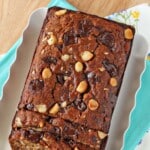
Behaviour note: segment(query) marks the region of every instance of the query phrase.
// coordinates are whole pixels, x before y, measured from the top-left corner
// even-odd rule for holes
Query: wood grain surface
[[[36,9],[47,5],[50,1],[51,0],[0,0],[0,54],[7,52],[8,50],[15,42],[20,36],[22,33],[32,12]],[[68,1],[80,10],[86,12],[94,14],[101,16],[105,16],[110,14],[114,12],[120,11],[120,10],[129,8],[138,4],[145,3],[150,3],[150,0],[68,0]]]

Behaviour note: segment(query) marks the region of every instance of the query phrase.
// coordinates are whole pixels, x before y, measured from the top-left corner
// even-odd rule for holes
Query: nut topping
[[[104,52],[104,55],[108,55],[109,53],[108,52]]]
[[[31,73],[32,75],[36,75],[34,74],[36,73],[34,69]]]
[[[104,139],[107,135],[107,134],[101,131],[98,131],[98,135],[100,139]]]
[[[50,109],[49,113],[55,115],[57,112],[58,114],[58,112],[60,108],[61,107],[57,104],[59,103],[54,104],[54,106]]]
[[[83,64],[82,63],[78,61],[78,63],[77,61],[75,65],[75,69],[77,72],[81,72],[83,69]]]
[[[87,99],[89,97],[89,93],[85,93],[83,96],[83,100]]]
[[[64,108],[67,106],[67,102],[65,101],[61,103],[61,107]]]
[[[50,141],[45,137],[43,137],[42,140],[46,142]]]
[[[59,10],[55,12],[56,17],[57,16],[61,16],[63,15],[68,11],[66,9],[62,9],[64,10]]]
[[[81,55],[82,60],[84,61],[88,61],[92,59],[94,55],[92,55],[94,54],[89,51],[84,51]]]
[[[64,62],[65,61],[69,60],[70,56],[67,54],[65,54],[61,56],[61,58]]]
[[[22,123],[20,118],[18,117],[16,117],[15,122],[16,126],[18,127],[22,127]]]
[[[108,88],[104,88],[104,91],[109,91],[109,89]]]
[[[76,90],[77,92],[82,93],[83,93],[87,90],[88,86],[88,85],[86,81],[81,81],[78,86]]]
[[[69,79],[69,77],[68,76],[64,76],[64,79],[65,81]]]
[[[47,41],[49,45],[53,45],[57,43],[57,39],[55,35],[54,34],[50,32],[50,37]]]
[[[41,49],[41,51],[42,56],[45,52],[44,48],[42,51]]]
[[[105,68],[104,67],[100,67],[99,69],[101,72],[105,71]]]
[[[98,102],[94,99],[90,99],[88,103],[88,105],[89,109],[93,111],[96,110],[99,106]]]
[[[125,29],[124,34],[125,38],[130,40],[133,39],[133,34],[132,30],[128,28],[129,29]]]
[[[47,109],[46,105],[42,104],[38,105],[35,106],[38,112],[43,113],[44,113],[48,110]]]
[[[110,80],[110,85],[114,87],[117,86],[117,82],[116,78],[112,77]]]
[[[47,79],[51,77],[52,75],[52,73],[49,68],[45,68],[42,72],[42,77],[43,79]]]
[[[74,150],[79,150],[78,147],[75,147]]]
[[[44,122],[39,122],[39,126],[41,129],[44,125]]]

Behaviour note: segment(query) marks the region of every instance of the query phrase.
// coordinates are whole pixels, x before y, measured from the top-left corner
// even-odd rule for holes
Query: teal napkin
[[[48,8],[55,6],[56,6],[68,9],[73,10],[77,10],[77,9],[65,0],[50,0],[52,1],[48,4]]]
[[[136,102],[135,106],[132,111],[130,115],[129,126],[125,133],[124,138],[124,144],[122,148],[122,150],[134,150],[142,138],[145,134],[150,128],[150,60],[148,55],[147,59],[148,58],[145,62],[145,69],[142,74],[141,77],[141,84],[136,94]]]
[[[2,55],[0,55],[0,100],[2,99],[3,95],[3,91],[4,87],[8,80],[10,76],[10,70],[13,63],[15,62],[17,54],[17,50],[18,48],[21,44],[23,40],[22,36],[21,38],[19,38],[17,42],[12,46],[6,54]]]

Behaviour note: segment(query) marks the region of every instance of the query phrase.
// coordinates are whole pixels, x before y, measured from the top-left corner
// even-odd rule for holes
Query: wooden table
[[[28,19],[30,15],[33,11],[34,10],[40,7],[46,6],[49,2],[51,0],[0,0],[0,54],[5,53],[20,36],[21,35],[23,30],[27,23]],[[80,10],[101,16],[105,16],[117,11],[124,9],[143,3],[150,3],[150,0],[68,0],[69,2],[75,6]]]

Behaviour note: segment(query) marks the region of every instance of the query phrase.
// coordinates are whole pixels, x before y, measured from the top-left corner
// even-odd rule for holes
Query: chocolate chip
[[[51,124],[53,122],[53,118],[50,116],[46,116],[45,119],[45,121]]]
[[[63,130],[63,132],[67,132],[69,129],[66,125]]]
[[[70,137],[64,137],[64,142],[65,142],[71,146],[72,147],[74,147],[76,143],[75,144],[75,140],[74,142]]]
[[[105,31],[101,33],[100,33],[98,37],[97,36],[97,41],[98,43],[102,43],[103,44],[109,48],[113,51],[115,49],[113,48],[115,44],[115,39],[112,33]]]
[[[49,131],[50,135],[54,137],[56,141],[59,141],[61,138],[61,131],[59,127],[54,127]]]
[[[55,46],[57,47],[59,51],[62,51],[63,47],[63,45],[61,44]]]
[[[77,34],[79,35],[77,36],[83,37],[87,35],[88,35],[91,30],[93,26],[92,22],[89,20],[86,19],[79,21]]]
[[[30,103],[25,105],[25,109],[29,110],[33,110],[34,106],[34,105]]]
[[[85,80],[86,79],[86,75],[84,74],[82,74],[81,77],[82,80]]]
[[[38,91],[43,89],[44,85],[44,81],[39,79],[33,79],[35,80],[31,80],[31,82],[29,84],[29,89],[33,91]]]
[[[94,135],[90,137],[90,139],[92,143],[96,143],[98,140],[96,136]]]
[[[73,102],[75,107],[76,108],[81,111],[85,111],[87,107],[85,103],[80,99],[77,99]]]
[[[77,129],[79,125],[76,123],[74,123],[70,122],[71,125],[76,129]]]
[[[68,143],[70,146],[74,147],[75,145],[75,140],[74,142],[71,138]]]
[[[61,133],[61,131],[59,127],[53,127],[51,131],[50,130],[51,134],[57,135],[60,135]]]
[[[103,64],[106,70],[107,70],[111,77],[113,77],[117,75],[118,73],[117,68],[114,64],[110,63],[108,59],[104,59],[106,60],[103,60],[102,64]]]
[[[19,130],[23,127],[16,127],[17,130]],[[25,134],[25,132],[22,133]]]
[[[96,75],[95,74],[94,80],[95,78],[95,82],[100,82],[101,81],[100,76]]]
[[[101,81],[100,76],[99,76],[92,72],[88,73],[87,72],[87,76],[88,80],[92,82],[93,83],[100,82]]]
[[[32,130],[27,130],[29,131],[25,131],[25,137],[29,140],[34,143],[38,143],[43,137],[43,132],[34,131]]]
[[[46,56],[48,57],[44,57],[42,60],[46,63],[50,65],[51,64],[55,64],[56,66],[57,60],[56,58],[51,56]]]
[[[55,135],[55,139],[56,141],[60,141],[61,137],[60,135]]]
[[[50,130],[49,135],[52,136],[56,141],[60,141],[61,140],[61,136],[60,135],[51,133],[51,132]]]
[[[104,32],[104,28],[101,26],[94,26],[92,29],[92,33],[94,36],[98,36],[103,30]]]
[[[89,72],[88,74],[87,72],[87,78],[89,79],[93,78],[95,74],[93,72]]]
[[[76,34],[75,35],[74,30],[69,30],[71,31],[66,31],[68,32],[64,33],[63,37],[64,45],[67,46],[71,44],[73,44],[77,43],[78,40]]]
[[[65,81],[64,79],[64,75],[62,74],[57,74],[56,76],[58,83],[62,84],[63,85]]]
[[[71,75],[71,71],[65,71],[64,74],[66,76],[70,76]]]
[[[117,96],[111,93],[109,93],[109,98],[112,105],[114,107],[115,104],[117,100]]]

